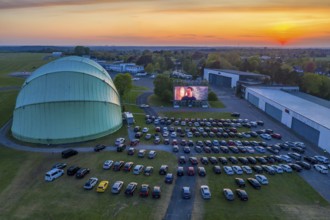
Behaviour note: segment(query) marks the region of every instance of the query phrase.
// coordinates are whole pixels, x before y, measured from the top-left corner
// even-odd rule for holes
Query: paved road
[[[22,88],[19,86],[6,86],[4,87],[0,87],[0,91],[10,91],[15,90],[19,90]]]

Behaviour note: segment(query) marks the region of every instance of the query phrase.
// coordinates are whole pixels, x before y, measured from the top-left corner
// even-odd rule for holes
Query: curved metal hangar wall
[[[122,121],[121,108],[119,95],[111,78],[106,71],[98,64],[90,59],[72,56],[59,59],[43,66],[36,70],[25,82],[17,98],[14,113],[12,129],[12,133],[14,137],[20,140],[28,142],[50,144],[69,143],[85,141],[101,137],[113,133],[122,127]]]

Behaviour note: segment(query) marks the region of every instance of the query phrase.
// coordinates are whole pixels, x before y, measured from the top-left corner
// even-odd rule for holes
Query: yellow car
[[[96,191],[99,192],[105,192],[105,191],[107,188],[109,184],[109,181],[101,181],[98,186]]]

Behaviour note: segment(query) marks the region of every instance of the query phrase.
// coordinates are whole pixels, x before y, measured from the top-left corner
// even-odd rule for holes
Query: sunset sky
[[[330,0],[246,0],[242,1],[222,0],[89,0],[0,0],[0,45],[100,45],[135,46],[148,45],[153,46],[157,45],[188,46],[259,46],[292,47],[330,47]]]

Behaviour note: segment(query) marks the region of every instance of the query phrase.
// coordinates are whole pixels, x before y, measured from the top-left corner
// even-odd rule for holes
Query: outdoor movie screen
[[[177,101],[196,101],[194,100],[200,101],[207,100],[208,96],[208,87],[206,86],[177,86],[175,87],[174,88],[174,100]]]

